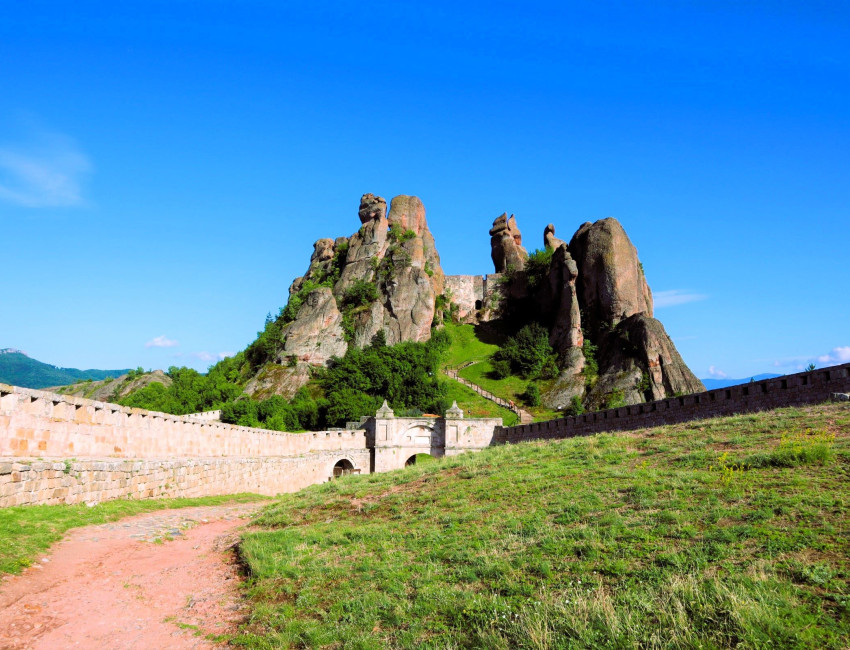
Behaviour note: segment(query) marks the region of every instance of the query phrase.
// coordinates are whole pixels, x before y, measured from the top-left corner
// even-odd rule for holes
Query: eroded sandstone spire
[[[507,213],[503,213],[494,222],[489,232],[491,239],[491,256],[497,273],[503,273],[509,269],[522,270],[528,257],[528,253],[522,245],[522,236],[515,219],[514,214],[507,218]]]

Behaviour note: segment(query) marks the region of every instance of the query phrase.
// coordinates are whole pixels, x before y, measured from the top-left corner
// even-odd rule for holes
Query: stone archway
[[[416,465],[418,460],[421,461],[425,457],[433,459],[437,457],[431,453],[417,452],[409,457],[405,462],[404,467],[410,467]]]
[[[353,462],[348,458],[341,458],[333,466],[331,474],[331,478],[341,478],[339,477],[360,473],[360,469],[356,468]]]

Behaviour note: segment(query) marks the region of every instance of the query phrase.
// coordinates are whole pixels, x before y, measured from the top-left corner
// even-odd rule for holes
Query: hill
[[[167,388],[173,384],[171,377],[161,370],[144,373],[140,368],[135,370],[127,371],[119,376],[111,377],[97,381],[85,380],[76,382],[65,386],[53,387],[49,389],[60,394],[80,397],[94,400],[119,403],[128,396],[141,390],[154,383],[158,383]]]
[[[33,359],[21,351],[9,348],[0,350],[0,382],[28,388],[39,389],[70,384],[80,381],[89,380],[102,380],[108,377],[115,377],[127,373],[129,369],[110,370],[63,368],[58,367]]]
[[[385,398],[396,412],[445,412],[455,396],[463,410],[494,410],[479,399],[472,399],[455,385],[467,381],[502,407],[512,404],[523,419],[543,419],[701,391],[705,388],[685,364],[660,321],[654,318],[652,294],[636,249],[619,223],[613,217],[581,225],[568,243],[556,237],[552,223],[544,229],[541,250],[526,252],[515,216],[500,215],[488,232],[495,273],[477,276],[445,276],[421,199],[401,194],[389,201],[372,194],[362,195],[358,212],[360,228],[350,236],[317,239],[306,272],[290,284],[287,302],[276,318],[269,313],[263,329],[245,349],[213,366],[204,379],[184,368],[167,375],[183,374],[169,389],[145,388],[122,399],[123,404],[178,414],[220,408],[225,422],[290,430],[341,426],[373,413]],[[469,353],[490,355],[458,373],[457,381],[443,381],[457,351],[454,336]],[[436,358],[450,345],[449,362]],[[449,337],[432,346],[433,339],[449,331]]]
[[[725,648],[729,647],[844,648],[850,635],[850,540],[846,534],[850,496],[850,408],[831,404],[695,422],[628,433],[499,447],[389,473],[341,479],[280,498],[244,537],[240,550],[251,575],[246,590],[252,610],[238,643],[247,647],[468,648]]]

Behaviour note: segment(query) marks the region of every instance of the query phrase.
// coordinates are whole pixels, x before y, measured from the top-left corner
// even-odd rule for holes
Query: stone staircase
[[[468,380],[458,375],[459,371],[472,365],[479,361],[472,360],[454,367],[448,367],[444,369],[446,376],[464,385],[486,399],[493,402],[502,407],[512,411],[519,417],[519,424],[528,424],[534,422],[534,416],[530,413],[522,409],[514,403],[497,396]]]

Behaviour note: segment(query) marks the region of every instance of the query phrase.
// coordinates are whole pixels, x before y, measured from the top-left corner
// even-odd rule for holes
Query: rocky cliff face
[[[263,368],[246,386],[247,393],[264,396],[275,393],[289,397],[310,379],[310,368],[325,365],[331,357],[344,355],[350,345],[365,347],[382,330],[389,345],[405,341],[429,340],[435,313],[436,297],[444,292],[444,277],[433,236],[428,228],[424,205],[417,197],[401,195],[392,199],[388,215],[386,200],[372,194],[364,194],[358,211],[361,227],[351,237],[323,238],[315,243],[308,270],[304,276],[295,279],[289,289],[289,305],[280,318],[281,332],[275,366]]]
[[[653,313],[652,297],[635,248],[617,219],[605,218],[592,224],[588,222],[582,225],[570,240],[569,249],[579,269],[578,290],[585,317],[584,327],[589,332],[602,332],[633,314],[643,313],[650,317]]]
[[[502,273],[508,270],[522,270],[528,255],[526,250],[522,245],[522,236],[513,214],[509,219],[506,212],[495,220],[490,230],[491,242],[491,255],[497,273]]]
[[[523,272],[515,273],[504,293],[505,302],[519,304],[521,314],[531,314],[549,327],[551,345],[558,354],[561,373],[543,400],[550,408],[565,408],[576,394],[591,408],[602,407],[614,397],[632,403],[703,390],[702,384],[687,367],[660,322],[653,318],[652,296],[635,248],[617,219],[608,218],[596,222],[582,224],[568,244],[555,236],[555,227],[550,223],[544,230],[542,242],[551,255],[542,281],[537,263],[526,262]],[[595,360],[585,358],[584,345],[586,335],[592,345],[587,354],[595,347]],[[593,373],[592,360],[598,364],[598,373]],[[494,253],[497,271],[499,266]]]
[[[544,228],[543,243],[549,254],[529,256],[522,244],[522,236],[514,216],[500,215],[490,228],[491,254],[497,274],[484,278],[454,278],[447,284],[422,202],[416,196],[396,196],[389,204],[379,196],[364,194],[358,209],[360,228],[352,236],[316,240],[307,271],[290,285],[288,305],[275,324],[274,355],[247,384],[247,393],[263,398],[275,393],[290,397],[310,379],[313,368],[326,365],[332,357],[344,355],[350,346],[365,347],[382,331],[387,344],[430,339],[438,297],[445,294],[446,287],[463,294],[465,318],[477,322],[494,318],[498,302],[511,306],[514,327],[537,319],[548,327],[550,343],[558,355],[559,376],[543,399],[552,408],[564,408],[578,395],[591,407],[602,406],[615,394],[630,403],[703,389],[701,384],[685,365],[660,322],[652,317],[652,296],[635,249],[621,225],[613,218],[582,225],[568,243],[556,236],[553,223]]]

